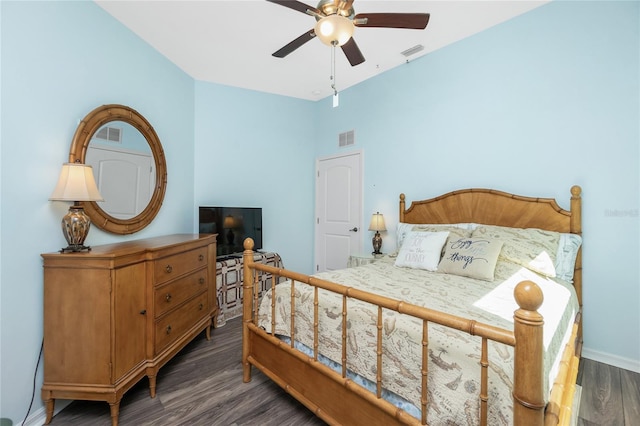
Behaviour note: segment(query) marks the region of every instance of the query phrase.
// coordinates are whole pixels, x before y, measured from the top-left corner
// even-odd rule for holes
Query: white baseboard
[[[46,418],[46,409],[47,408],[43,407],[39,410],[34,412],[28,416],[24,423],[21,424],[21,426],[40,426],[45,424]],[[54,416],[64,409],[73,401],[71,400],[56,400],[55,403]]]
[[[622,357],[608,353],[593,350],[583,347],[582,352],[582,357],[590,359],[596,361],[614,366],[622,369],[629,370],[640,374],[640,360],[635,360],[628,358]]]

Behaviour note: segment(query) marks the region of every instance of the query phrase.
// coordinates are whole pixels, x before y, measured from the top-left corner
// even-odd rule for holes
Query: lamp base
[[[65,248],[60,249],[59,252],[62,253],[80,252],[83,251],[91,251],[91,247],[90,246],[80,245],[70,245]]]
[[[372,240],[373,247],[374,251],[371,253],[375,255],[380,255],[382,254],[380,250],[382,245],[382,239],[379,232],[376,231],[376,232]]]
[[[90,225],[90,219],[85,213],[82,206],[77,203],[70,207],[68,212],[62,219],[61,225],[63,233],[68,244],[68,246],[60,250],[61,253],[70,252],[77,252],[91,249],[83,244],[89,231]]]
[[[227,242],[229,246],[233,246],[234,244],[235,235],[234,235],[233,231],[229,228],[228,232],[226,236],[227,238]]]

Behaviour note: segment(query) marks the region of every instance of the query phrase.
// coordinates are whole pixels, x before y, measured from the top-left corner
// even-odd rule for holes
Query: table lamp
[[[237,227],[236,219],[231,215],[227,215],[224,219],[223,223],[223,227],[224,229],[228,229],[226,237],[227,237],[227,241],[230,246],[234,245],[234,241],[235,235],[234,237],[233,229]]]
[[[373,214],[369,227],[369,231],[376,231],[374,236],[372,240],[374,252],[371,254],[378,255],[382,254],[380,250],[382,245],[382,239],[380,235],[379,231],[386,231],[383,215],[378,212]]]
[[[77,162],[78,163],[65,163],[62,168],[58,182],[49,200],[54,201],[73,201],[74,203],[69,209],[68,213],[63,217],[61,223],[63,233],[68,244],[66,248],[61,249],[60,252],[76,252],[92,249],[88,246],[84,246],[84,242],[89,231],[90,225],[90,219],[86,214],[80,202],[87,201],[104,201],[97,187],[93,174],[91,166]]]

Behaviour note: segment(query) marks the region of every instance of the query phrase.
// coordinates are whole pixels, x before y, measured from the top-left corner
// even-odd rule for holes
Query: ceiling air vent
[[[419,44],[405,50],[400,53],[406,57],[408,57],[421,51],[424,50],[424,46],[420,44]]]
[[[355,143],[355,134],[354,130],[350,130],[339,134],[339,147],[344,147],[352,145]]]
[[[105,126],[100,129],[96,133],[94,137],[97,139],[109,142],[118,143],[122,143],[122,129],[117,127]]]

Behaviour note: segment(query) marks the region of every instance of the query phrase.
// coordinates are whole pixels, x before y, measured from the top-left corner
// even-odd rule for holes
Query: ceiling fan
[[[427,13],[364,13],[356,15],[353,6],[354,0],[321,0],[316,8],[295,0],[266,0],[315,17],[317,22],[313,29],[309,30],[271,55],[282,59],[297,49],[313,38],[317,37],[325,44],[331,46],[340,46],[351,65],[355,66],[365,61],[364,57],[352,36],[355,27],[368,27],[414,29],[425,29],[431,16]]]

